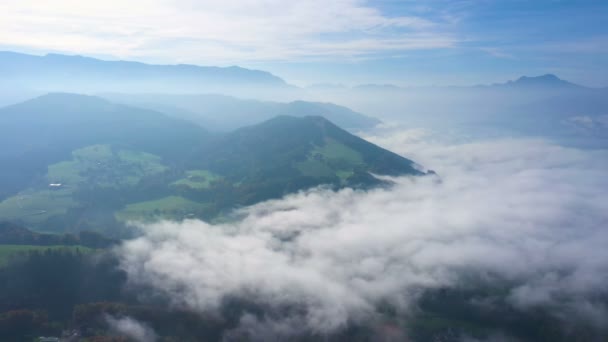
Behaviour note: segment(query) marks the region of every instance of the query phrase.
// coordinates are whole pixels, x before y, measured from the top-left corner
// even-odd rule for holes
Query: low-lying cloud
[[[283,317],[269,317],[262,323],[256,317],[245,316],[239,329],[255,336],[255,326],[276,327],[277,336],[284,336],[292,327],[314,333],[329,333],[341,330],[350,323],[372,322],[379,316],[378,305],[387,303],[406,316],[423,290],[465,285],[470,276],[509,285],[506,301],[517,310],[550,306],[557,316],[575,314],[601,327],[607,316],[607,308],[595,296],[608,294],[608,198],[608,152],[565,148],[540,140],[503,140],[450,145],[430,141],[424,131],[409,131],[367,138],[376,143],[408,156],[438,173],[438,177],[394,178],[395,186],[367,191],[314,189],[243,209],[244,218],[238,222],[213,225],[201,221],[165,222],[141,226],[143,235],[124,244],[119,250],[123,266],[134,283],[149,285],[169,296],[175,304],[206,312],[217,310],[228,297],[245,298],[270,308],[301,308]]]
[[[152,342],[156,341],[156,335],[152,329],[147,325],[136,320],[130,317],[123,317],[117,318],[109,315],[105,317],[105,318],[111,330],[120,335],[125,336],[134,341],[139,342]]]

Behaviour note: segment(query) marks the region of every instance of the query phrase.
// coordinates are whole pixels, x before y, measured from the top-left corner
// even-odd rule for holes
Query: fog
[[[523,320],[529,315],[556,319],[561,330],[575,329],[606,333],[608,317],[608,231],[608,179],[608,97],[605,89],[586,88],[549,75],[493,85],[462,87],[397,87],[388,85],[294,87],[272,74],[237,68],[216,68],[185,66],[156,66],[127,62],[107,62],[78,57],[52,55],[44,57],[16,57],[10,76],[0,83],[5,95],[0,98],[0,107],[54,90],[96,94],[113,102],[140,107],[201,126],[212,134],[234,130],[281,115],[304,116],[317,114],[380,146],[416,161],[422,169],[436,171],[432,176],[391,178],[375,174],[389,185],[369,190],[316,188],[239,209],[215,223],[192,220],[149,223],[131,222],[140,235],[121,244],[115,251],[134,289],[149,289],[176,307],[191,309],[202,314],[223,317],[228,309],[237,307],[237,325],[224,332],[225,340],[284,340],[293,337],[341,334],[353,327],[363,327],[373,335],[401,341],[412,319],[423,310],[425,299],[443,291],[472,291],[476,296],[465,300],[477,310],[488,310],[499,316],[506,308]],[[144,342],[155,338],[152,329],[128,317],[106,318],[113,331]],[[511,339],[501,331],[496,331],[496,340]],[[56,81],[71,74],[70,82]]]
[[[2,52],[0,56],[0,69],[5,77],[0,82],[0,107],[51,92],[67,92],[102,96],[114,101],[160,111],[168,115],[198,123],[210,130],[229,130],[257,123],[274,115],[284,113],[276,108],[287,107],[285,103],[301,100],[336,104],[359,113],[358,122],[373,123],[359,118],[367,116],[390,122],[397,122],[447,133],[452,132],[477,138],[497,138],[530,136],[545,137],[564,145],[582,148],[606,148],[608,144],[608,88],[590,88],[563,80],[554,75],[528,75],[515,80],[497,80],[494,84],[453,87],[447,86],[427,87],[383,85],[373,84],[349,86],[338,85],[320,85],[298,88],[279,76],[264,71],[233,67],[224,68],[187,65],[155,65],[124,61],[105,61],[86,57],[51,54],[39,56]],[[307,112],[291,108],[295,115],[305,115]],[[310,115],[323,115],[323,111],[310,111]],[[367,127],[345,125],[347,129]],[[218,93],[236,98],[217,97]],[[274,104],[249,100],[280,102]],[[344,127],[343,122],[335,122]]]
[[[360,112],[379,118],[387,123],[396,122],[407,124],[410,128],[421,127],[438,131],[445,134],[456,133],[476,138],[527,137],[531,136],[548,138],[562,145],[584,148],[608,148],[608,127],[605,123],[608,116],[608,93],[606,89],[587,88],[574,85],[541,84],[532,86],[522,85],[513,82],[495,85],[464,87],[432,87],[384,88],[373,86],[362,88],[319,89],[313,88],[307,90],[310,97],[322,101],[328,101],[343,105]]]
[[[156,336],[153,330],[148,326],[130,317],[123,317],[117,318],[109,315],[105,317],[105,318],[112,331],[121,336],[125,336],[137,342],[152,342],[156,341]]]
[[[568,148],[540,139],[495,139],[470,141],[459,136],[449,137],[423,129],[405,129],[401,126],[387,126],[365,136],[369,140],[413,159],[424,167],[435,170],[439,176],[392,178],[393,186],[366,191],[349,189],[337,191],[318,188],[241,209],[237,214],[240,220],[219,224],[211,224],[197,220],[136,224],[142,236],[126,242],[116,250],[132,285],[146,285],[165,295],[176,306],[185,306],[203,313],[219,314],[227,299],[234,298],[246,300],[266,308],[265,315],[243,314],[240,326],[225,335],[226,339],[242,336],[279,339],[301,334],[338,332],[353,324],[375,328],[385,319],[382,307],[391,306],[404,321],[416,310],[416,303],[426,290],[487,285],[505,289],[502,299],[515,310],[523,312],[544,308],[564,323],[581,320],[592,329],[604,330],[608,319],[606,302],[608,275],[608,207],[607,188],[608,151]],[[480,302],[492,307],[495,298],[481,295]]]

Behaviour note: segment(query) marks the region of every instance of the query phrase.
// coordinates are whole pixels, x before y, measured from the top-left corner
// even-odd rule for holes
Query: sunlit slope
[[[336,177],[346,181],[351,177],[344,177],[343,172],[350,172],[354,175],[361,176],[373,173],[385,175],[419,174],[411,161],[379,147],[345,131],[323,117],[309,117],[299,118],[288,116],[280,116],[260,124],[241,129],[226,135],[209,146],[205,151],[205,157],[202,164],[213,171],[235,179],[246,180],[267,179],[272,174],[274,178],[283,177],[310,176],[314,178],[325,177]],[[314,169],[313,164],[330,171],[325,175],[317,169],[318,176],[306,170]]]

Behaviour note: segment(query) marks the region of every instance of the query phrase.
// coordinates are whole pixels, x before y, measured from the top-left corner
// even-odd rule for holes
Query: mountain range
[[[403,87],[392,84],[360,84],[350,87],[335,83],[316,84],[303,88],[295,87],[276,75],[265,71],[244,68],[236,66],[224,67],[190,65],[186,64],[166,65],[150,64],[132,61],[114,60],[110,61],[76,55],[48,54],[41,56],[5,51],[0,51],[0,72],[4,77],[0,82],[0,86],[8,84],[20,88],[47,92],[52,91],[107,92],[120,92],[133,93],[134,89],[141,93],[180,93],[185,94],[214,92],[225,94],[247,94],[240,91],[252,91],[264,89],[301,98],[307,91],[389,91],[410,90],[420,88],[477,88],[481,87],[540,88],[589,88],[562,79],[552,74],[529,77],[525,76],[503,83],[465,87],[440,86],[436,87]]]
[[[539,76],[533,77],[523,76],[514,81],[509,81],[505,83],[501,83],[492,85],[492,86],[497,87],[504,86],[509,87],[532,88],[563,88],[561,89],[568,88],[572,89],[581,88],[588,88],[583,86],[561,79],[555,75],[551,74],[546,74]]]
[[[279,115],[310,116],[323,116],[335,122],[342,127],[355,131],[371,128],[381,121],[332,103],[311,101],[293,101],[301,95],[301,90],[288,84],[280,78],[267,72],[236,67],[209,67],[189,65],[157,65],[126,61],[106,61],[88,57],[53,54],[38,56],[9,52],[0,52],[0,107],[22,101],[51,92],[60,92],[97,94],[113,101],[162,112],[178,118],[182,118],[199,124],[209,130],[226,131],[257,123]],[[265,98],[280,99],[287,94],[291,101],[283,102],[254,100],[253,98]],[[224,94],[238,95],[242,98],[231,97]]]
[[[370,84],[363,87],[342,88],[338,87],[318,87],[306,88],[312,97],[326,101],[343,104],[356,111],[364,113],[377,113],[383,120],[403,122],[411,126],[428,128],[446,133],[457,130],[459,135],[474,136],[514,136],[521,135],[545,137],[565,145],[587,148],[600,148],[608,146],[608,88],[593,88],[580,85],[561,79],[555,75],[548,74],[534,77],[523,76],[511,81],[487,85],[435,87],[402,87]]]
[[[226,133],[212,133],[189,121],[171,117],[159,112],[110,102],[98,97],[61,93],[53,93],[0,109],[0,162],[3,166],[0,176],[0,218],[20,222],[31,228],[56,232],[90,230],[119,235],[124,223],[131,220],[180,219],[195,217],[207,219],[220,219],[238,206],[247,205],[319,185],[338,187],[364,187],[382,184],[373,174],[388,175],[422,175],[413,162],[383,149],[347,132],[320,116],[291,117],[278,116],[261,123]]]
[[[335,190],[350,187],[358,194],[368,188],[390,186],[390,175],[415,177],[435,174],[409,160],[349,133],[374,127],[380,121],[360,113],[392,114],[408,127],[436,128],[428,123],[437,121],[451,130],[464,122],[485,133],[495,128],[555,135],[579,132],[581,137],[593,135],[603,148],[608,140],[608,89],[591,89],[552,76],[524,77],[502,84],[468,87],[405,88],[370,84],[351,88],[324,84],[306,89],[295,88],[269,73],[232,67],[163,66],[62,55],[32,56],[0,52],[0,104],[0,112],[0,341],[32,341],[38,336],[61,336],[68,340],[122,340],[114,322],[137,332],[154,331],[139,339],[169,341],[246,340],[250,331],[279,331],[296,329],[295,340],[362,341],[377,340],[379,333],[390,339],[424,341],[496,340],[549,341],[607,341],[605,329],[596,330],[598,321],[573,316],[582,311],[568,295],[546,304],[526,308],[515,303],[513,293],[539,283],[532,277],[489,272],[487,267],[462,268],[461,259],[452,267],[403,268],[412,258],[399,259],[404,244],[390,240],[391,226],[375,225],[363,240],[351,238],[366,233],[350,218],[338,236],[315,230],[262,237],[269,232],[244,223],[242,231],[231,225],[185,224],[181,229],[169,224],[164,234],[121,243],[139,233],[131,229],[130,222],[200,219],[216,224],[240,219],[241,207],[319,187]],[[348,315],[337,332],[295,327],[301,322],[328,318],[336,312],[361,307],[363,315]],[[193,310],[185,301],[202,300],[209,309],[205,280],[240,290],[222,295],[217,310]],[[157,270],[158,262],[202,286],[202,291],[189,291],[187,284]],[[242,283],[233,279],[244,275],[239,265],[261,265],[269,271]],[[401,287],[402,277],[384,277],[389,267],[397,275],[413,275],[420,285]],[[350,302],[329,301],[329,315],[317,315],[318,304],[337,294]],[[133,272],[123,253],[128,244],[143,270]],[[547,273],[563,272],[568,280],[573,272],[548,263]],[[291,279],[277,291],[266,292],[281,276]],[[359,262],[347,253],[334,255],[343,245],[361,255]],[[607,298],[601,291],[587,297],[606,307]],[[405,316],[391,298],[404,299],[409,306]],[[583,295],[583,311],[599,317]],[[319,250],[309,248],[311,242],[333,242]],[[328,289],[330,296],[310,297],[312,291]],[[285,302],[265,301],[276,294],[289,297]],[[234,277],[221,275],[230,266],[237,270]],[[555,153],[583,153],[575,150],[554,148]],[[350,271],[342,266],[353,261],[360,267]],[[414,248],[425,248],[414,232]],[[449,279],[443,286],[437,286],[436,277]],[[254,267],[244,267],[245,274],[260,271]],[[555,279],[542,277],[541,288]],[[422,252],[422,264],[434,255]],[[301,237],[305,247],[292,249]],[[307,290],[288,291],[305,283]],[[381,196],[386,205],[386,192],[371,192]],[[318,232],[322,240],[306,239]],[[168,288],[168,297],[155,284]],[[377,254],[388,248],[398,253]],[[316,219],[300,213],[298,219]],[[424,210],[434,203],[421,202]],[[287,94],[298,99],[281,100]],[[173,232],[181,237],[173,244]],[[354,207],[365,212],[366,204]],[[206,272],[218,265],[219,272]],[[388,285],[390,292],[377,291]],[[189,249],[206,253],[187,253]]]
[[[357,131],[370,129],[379,124],[380,120],[354,111],[346,107],[325,102],[293,101],[288,103],[241,99],[225,95],[211,94],[190,95],[180,94],[128,94],[108,93],[101,96],[114,102],[123,103],[143,108],[160,111],[172,116],[194,122],[207,129],[215,131],[230,131],[241,127],[255,124],[276,116],[286,115],[299,117],[310,116],[321,116],[348,130]]]
[[[305,89],[318,90],[356,90],[379,91],[387,91],[410,90],[420,88],[434,88],[438,89],[443,88],[474,88],[497,87],[529,87],[535,87],[542,88],[546,87],[553,88],[590,88],[585,86],[574,83],[564,80],[553,74],[545,74],[537,76],[522,76],[514,80],[509,80],[502,83],[484,84],[480,84],[472,86],[451,86],[447,85],[443,86],[420,87],[412,86],[400,86],[388,83],[382,84],[371,83],[354,85],[350,87],[342,84],[337,84],[323,83],[310,85]]]
[[[54,54],[39,56],[4,51],[0,53],[0,73],[3,77],[0,83],[43,92],[55,91],[88,93],[110,91],[120,91],[127,92],[136,89],[140,92],[178,92],[187,93],[220,92],[224,91],[239,92],[252,91],[265,89],[274,91],[289,90],[291,86],[280,78],[265,71],[247,69],[235,66],[227,67],[215,67],[180,64],[176,65],[157,65],[128,61],[106,61],[89,57]]]

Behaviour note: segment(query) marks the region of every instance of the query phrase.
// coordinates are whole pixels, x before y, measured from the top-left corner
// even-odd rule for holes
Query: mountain
[[[335,83],[316,83],[307,86],[306,89],[313,90],[322,90],[320,91],[327,90],[342,90],[349,89],[349,87],[343,84]]]
[[[4,166],[0,172],[0,198],[20,189],[45,173],[48,165],[70,158],[73,149],[100,144],[111,144],[132,150],[155,154],[172,161],[183,159],[196,146],[201,144],[208,135],[206,131],[185,121],[170,118],[161,113],[112,103],[97,97],[59,93],[53,93],[0,109],[0,143],[3,147],[0,151],[0,164]]]
[[[580,85],[561,79],[557,75],[548,74],[539,76],[523,76],[511,81],[489,85],[443,87],[405,87],[397,89],[389,87],[384,90],[380,87],[364,88],[352,88],[348,90],[333,91],[329,89],[321,91],[308,90],[312,95],[325,101],[343,104],[354,110],[366,113],[382,113],[382,120],[407,123],[411,127],[425,127],[448,134],[453,134],[455,130],[462,136],[489,137],[504,137],[524,135],[548,138],[568,146],[602,148],[608,146],[608,130],[605,124],[608,113],[608,98],[605,88],[593,88]]]
[[[3,167],[0,171],[0,219],[19,223],[36,230],[60,233],[90,230],[118,237],[130,233],[125,224],[132,220],[183,219],[188,218],[221,219],[235,208],[321,185],[335,187],[368,187],[385,183],[371,175],[422,175],[411,161],[374,145],[345,131],[322,117],[299,117],[279,116],[259,124],[220,134],[213,134],[193,123],[167,116],[159,112],[113,103],[97,97],[62,93],[47,95],[0,109],[0,162]]]
[[[259,170],[268,170],[281,167],[290,168],[294,167],[294,162],[308,162],[326,165],[334,174],[340,171],[372,173],[393,176],[405,174],[421,174],[414,166],[413,162],[349,133],[323,117],[315,116],[300,117],[278,116],[259,124],[239,129],[220,138],[206,148],[206,164],[218,172],[233,175],[238,178],[255,177]],[[294,171],[307,174],[300,165],[295,165]],[[233,155],[241,156],[237,160],[225,158]],[[255,165],[253,168],[238,166],[239,165]],[[320,173],[316,169],[314,178]]]
[[[352,130],[363,130],[372,128],[382,122],[377,119],[354,111],[346,107],[337,105],[331,103],[295,101],[280,107],[280,112],[276,115],[309,116],[320,116],[329,120],[344,128]]]
[[[357,85],[352,88],[356,90],[369,91],[397,91],[402,89],[401,87],[391,84],[360,84],[362,85]]]
[[[39,150],[55,151],[68,150],[81,146],[105,142],[111,142],[169,156],[175,153],[175,145],[179,145],[180,150],[186,144],[195,143],[207,134],[204,129],[192,125],[186,121],[168,117],[162,113],[113,103],[99,97],[62,93],[53,93],[0,109],[0,144],[5,147],[0,152],[0,157],[12,157]]]
[[[172,116],[192,121],[208,129],[216,131],[229,131],[245,126],[256,124],[276,116],[286,115],[302,117],[307,116],[322,116],[342,127],[349,130],[358,131],[372,128],[381,122],[379,120],[354,111],[348,108],[330,103],[298,101],[286,103],[240,99],[230,96],[210,94],[196,95],[148,94],[127,94],[109,93],[100,95],[112,101],[160,111]]]
[[[205,157],[198,167],[218,175],[233,184],[240,184],[235,190],[241,200],[239,204],[251,204],[264,199],[278,197],[291,192],[322,184],[331,184],[335,186],[367,186],[382,183],[371,174],[390,175],[422,175],[413,162],[398,155],[383,149],[347,132],[322,117],[301,117],[279,116],[260,124],[240,129],[224,136],[208,146],[204,151]]]
[[[533,77],[523,76],[514,81],[509,81],[505,83],[494,85],[497,86],[501,86],[521,88],[536,88],[540,89],[544,88],[555,89],[577,89],[585,87],[561,79],[555,75],[551,74],[544,74],[546,75],[537,76]]]
[[[0,73],[2,77],[1,83],[22,87],[28,89],[50,92],[91,92],[124,91],[176,92],[229,91],[240,91],[261,89],[286,90],[293,88],[280,78],[264,71],[246,69],[237,66],[225,67],[212,67],[181,64],[177,65],[157,65],[126,61],[106,61],[89,57],[54,54],[38,56],[9,52],[0,52]]]

